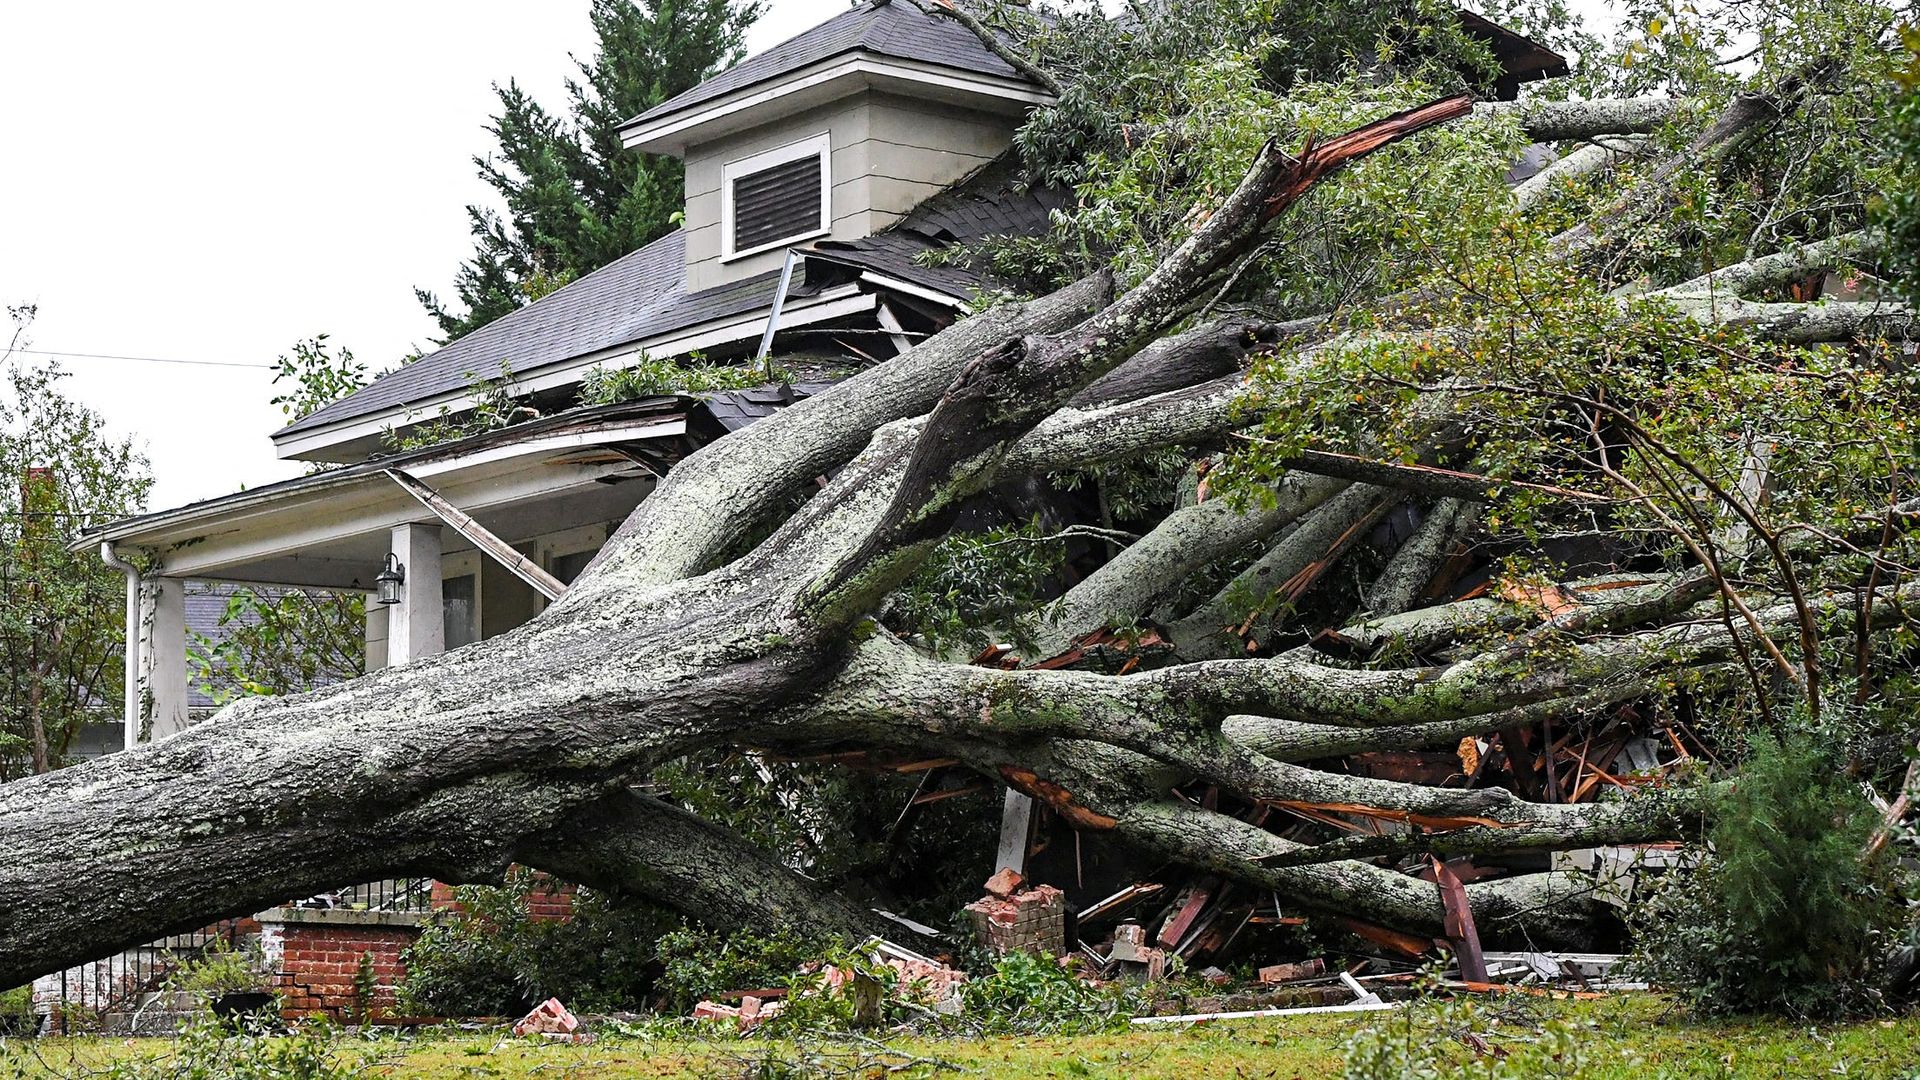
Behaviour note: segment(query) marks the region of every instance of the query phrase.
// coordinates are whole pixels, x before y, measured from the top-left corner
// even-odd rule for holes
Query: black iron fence
[[[36,1009],[47,1016],[49,1033],[66,1034],[96,1029],[106,1015],[137,1010],[149,995],[166,989],[169,980],[185,965],[203,959],[218,949],[241,949],[243,934],[257,932],[248,920],[226,920],[195,932],[169,937],[45,977],[35,983]],[[425,878],[381,880],[333,890],[287,905],[305,908],[424,913],[432,909],[433,880]]]
[[[291,905],[295,907],[344,909],[397,912],[423,912],[430,911],[433,881],[426,878],[378,880],[377,881],[330,891]]]
[[[89,963],[66,969],[35,983],[36,996],[44,997],[50,1032],[61,1034],[90,1030],[107,1014],[132,1009],[147,995],[164,989],[169,979],[185,965],[207,956],[212,951],[238,948],[243,928],[241,920],[226,920],[196,932],[172,936]]]

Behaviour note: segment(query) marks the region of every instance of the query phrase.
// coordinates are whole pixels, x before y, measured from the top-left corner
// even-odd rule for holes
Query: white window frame
[[[536,559],[543,569],[553,574],[558,558],[589,552],[597,552],[604,547],[616,525],[602,523],[582,526],[542,536],[536,539]]]
[[[474,584],[472,619],[472,631],[475,642],[484,640],[484,616],[483,557],[478,550],[471,549],[454,553],[443,554],[441,568],[442,582],[465,576],[472,576]],[[444,592],[443,588],[443,612],[444,608]]]
[[[796,243],[828,234],[832,226],[832,190],[831,141],[829,132],[821,133],[725,164],[722,170],[721,229],[722,261],[727,262],[790,246]],[[734,185],[738,178],[814,155],[818,156],[821,169],[819,227],[744,250],[735,250]]]

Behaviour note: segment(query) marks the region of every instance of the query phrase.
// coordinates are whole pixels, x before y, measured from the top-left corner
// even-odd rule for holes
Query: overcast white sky
[[[512,77],[557,107],[570,53],[591,52],[585,0],[341,0],[323,5],[134,0],[0,1],[0,304],[38,303],[31,345],[39,350],[264,365],[300,338],[325,331],[378,369],[427,339],[433,328],[410,292],[416,284],[446,293],[455,266],[470,250],[464,206],[489,195],[468,159],[490,147],[482,127],[494,106],[489,84]],[[302,467],[275,460],[267,435],[282,423],[265,370],[71,356],[68,391],[104,414],[115,431],[143,439],[158,480],[151,504],[156,510],[297,474]],[[748,40],[756,52],[840,11],[844,0],[775,0]]]

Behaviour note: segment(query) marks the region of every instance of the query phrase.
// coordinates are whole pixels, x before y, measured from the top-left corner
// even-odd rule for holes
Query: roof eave
[[[575,383],[596,365],[616,366],[642,352],[658,356],[674,356],[760,336],[768,313],[763,307],[703,324],[690,326],[524,371],[516,371],[510,390],[518,394],[535,393]],[[473,391],[464,388],[367,413],[348,416],[322,426],[300,430],[284,429],[272,437],[278,458],[323,461],[369,437],[379,437],[385,430],[436,418],[442,408],[456,414],[473,406]],[[872,299],[850,286],[824,292],[801,301],[790,300],[783,312],[782,325],[789,327],[852,313],[846,307],[872,306]]]
[[[68,545],[73,552],[92,550],[103,543],[120,543],[206,520],[215,519],[292,497],[308,495],[331,488],[350,486],[394,468],[417,470],[445,463],[467,462],[497,450],[535,444],[563,436],[593,434],[612,426],[649,423],[671,427],[675,421],[683,426],[686,412],[699,404],[699,398],[685,395],[662,395],[623,403],[579,409],[426,448],[410,451],[112,522],[83,534]]]
[[[832,101],[863,89],[891,90],[992,112],[1015,114],[1055,101],[1054,96],[1024,80],[856,49],[753,83],[723,95],[668,112],[646,114],[620,128],[623,145],[629,150],[683,157],[690,146],[765,123],[776,113],[784,115]]]

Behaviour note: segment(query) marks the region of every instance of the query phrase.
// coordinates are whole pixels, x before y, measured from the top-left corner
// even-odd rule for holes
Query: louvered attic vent
[[[823,135],[726,166],[728,257],[738,257],[827,231],[825,140]]]

